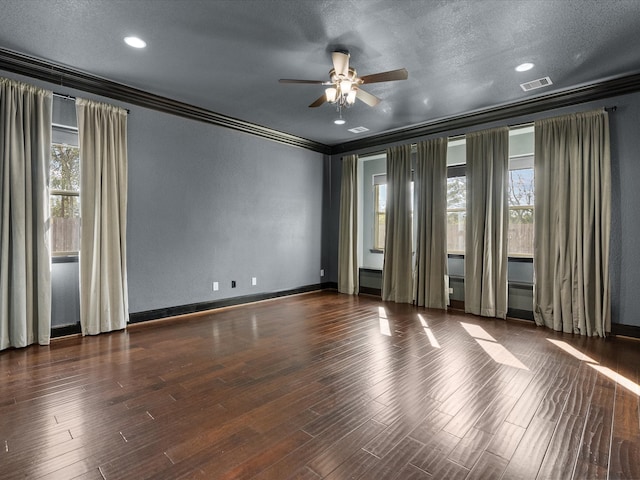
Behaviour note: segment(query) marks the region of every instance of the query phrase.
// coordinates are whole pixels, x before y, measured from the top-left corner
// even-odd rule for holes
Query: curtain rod
[[[54,96],[65,99],[66,100],[71,100],[75,101],[76,97],[70,95],[53,92],[53,96]]]
[[[378,155],[385,154],[387,150],[381,150],[365,153],[360,156],[364,158]],[[527,122],[523,123],[508,125],[509,128],[522,128],[532,126],[534,125],[534,122]],[[452,141],[464,139],[466,137],[466,133],[455,135],[447,136],[448,141]],[[410,144],[412,148],[416,148],[418,144],[414,142]],[[616,107],[608,107],[615,111]]]
[[[76,100],[76,97],[71,95],[66,94],[62,94],[55,92],[53,92],[53,96],[55,96],[61,98],[65,100],[69,100],[74,101]],[[125,109],[128,115],[129,113],[130,115],[130,111],[129,109]]]

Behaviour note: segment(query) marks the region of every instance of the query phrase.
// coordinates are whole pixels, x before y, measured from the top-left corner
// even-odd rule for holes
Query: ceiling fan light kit
[[[340,117],[333,122],[340,125],[346,123],[342,118],[342,108],[347,108],[355,104],[356,98],[373,107],[380,102],[379,98],[363,90],[360,85],[408,79],[408,72],[404,68],[396,70],[358,77],[355,69],[349,66],[350,53],[343,51],[334,51],[332,55],[333,68],[329,72],[330,81],[312,80],[280,79],[280,83],[313,84],[327,86],[323,95],[310,104],[309,107],[314,108],[326,103],[335,104]]]

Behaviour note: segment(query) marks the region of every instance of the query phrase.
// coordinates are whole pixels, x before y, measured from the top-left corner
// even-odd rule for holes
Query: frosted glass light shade
[[[335,102],[337,98],[337,92],[336,88],[330,87],[325,90],[326,100],[331,103]]]

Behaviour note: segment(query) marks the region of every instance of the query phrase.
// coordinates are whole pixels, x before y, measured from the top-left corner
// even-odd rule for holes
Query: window
[[[374,224],[373,247],[374,250],[383,250],[385,243],[385,227],[386,205],[386,175],[373,175],[374,189]]]
[[[534,187],[534,129],[532,125],[524,127],[511,129],[509,139],[509,153],[508,194],[509,217],[507,250],[510,257],[533,257]]]
[[[533,257],[534,182],[533,155],[518,157],[510,157],[509,164],[508,195],[509,212],[508,247],[508,255],[516,257]]]
[[[386,174],[373,175],[374,189],[374,233],[373,250],[384,250],[385,244],[386,212],[386,201],[387,197],[386,178]],[[411,201],[410,208],[411,224],[413,230],[413,225],[414,181],[412,179],[410,186],[410,195]],[[413,170],[412,177],[413,179]]]
[[[533,257],[534,180],[533,167],[534,133],[533,126],[510,129],[509,135],[509,151],[508,196],[509,216],[508,239],[508,255],[512,257]],[[466,145],[464,139],[454,139],[449,141],[447,156],[448,173],[447,190],[447,251],[451,254],[464,254],[465,248],[466,190],[465,164],[466,160]]]
[[[465,254],[465,249],[466,199],[466,140],[462,138],[448,140],[447,157],[447,251],[450,254]]]
[[[79,149],[77,145],[77,131],[67,127],[53,126],[53,142],[51,147],[50,170],[50,186],[51,252],[53,256],[77,255],[79,251],[80,234],[79,173]]]
[[[450,176],[447,180],[447,252],[455,254],[464,254],[465,248],[465,232],[466,210],[466,176],[462,175],[454,176]],[[449,173],[452,174],[453,168],[449,168]]]

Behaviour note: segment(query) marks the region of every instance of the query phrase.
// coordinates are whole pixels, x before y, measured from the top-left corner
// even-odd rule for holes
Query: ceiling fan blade
[[[332,60],[335,71],[337,75],[347,77],[349,70],[349,59],[350,55],[348,53],[338,52],[337,51],[332,53]]]
[[[279,83],[301,84],[310,84],[323,85],[327,85],[331,83],[329,82],[318,80],[310,80],[288,79],[279,79]]]
[[[317,99],[311,104],[308,106],[311,108],[319,107],[320,106],[326,102],[326,96],[324,93],[322,96]]]
[[[377,97],[359,88],[358,88],[356,92],[356,97],[368,105],[372,107],[377,105],[380,101],[381,100]]]
[[[366,84],[382,82],[402,80],[406,80],[408,77],[408,71],[404,68],[395,70],[368,75],[364,76],[360,78],[363,84]]]

